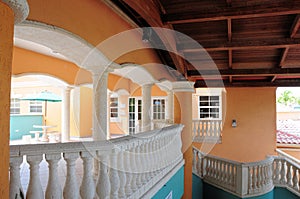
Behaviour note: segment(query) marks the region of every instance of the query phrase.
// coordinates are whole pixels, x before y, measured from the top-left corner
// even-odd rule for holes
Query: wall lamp
[[[237,123],[236,119],[233,119],[232,122],[232,127],[235,127],[233,128],[237,127]]]

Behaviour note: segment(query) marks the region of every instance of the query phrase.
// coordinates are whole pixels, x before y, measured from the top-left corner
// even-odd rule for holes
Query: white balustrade
[[[222,159],[222,158],[204,154],[194,147],[193,152],[193,173],[197,175],[206,182],[227,191],[240,197],[250,197],[264,194],[272,190],[274,186],[282,187],[286,188],[298,196],[300,196],[300,164],[292,157],[282,151],[278,151],[281,157],[276,156],[272,157],[268,157],[264,160],[257,162],[243,163]]]
[[[287,157],[274,157],[273,169],[274,174],[275,174],[273,178],[274,180],[274,186],[285,187],[297,195],[300,196],[300,191],[299,187],[300,183],[300,166],[299,164],[294,162]]]
[[[221,141],[222,121],[223,120],[193,120],[192,124],[193,126],[193,141],[196,142],[215,142],[220,143]]]
[[[89,199],[96,198],[151,198],[164,184],[159,183],[170,178],[170,173],[177,171],[183,164],[183,156],[181,152],[181,137],[182,125],[172,125],[164,128],[130,136],[113,139],[108,141],[57,143],[32,145],[18,145],[10,146],[10,199],[21,198],[34,199],[49,198],[85,198]],[[30,173],[29,186],[25,195],[21,182],[20,169],[23,159],[30,164]],[[39,165],[41,161],[46,161],[50,169],[43,172],[48,172],[48,181],[44,189],[41,184],[39,170]],[[93,176],[93,163],[94,159],[99,160],[98,176]],[[64,169],[66,172],[65,184],[62,184],[61,173],[60,169]],[[82,164],[82,174],[76,169],[78,164]],[[60,164],[63,162],[67,164]]]

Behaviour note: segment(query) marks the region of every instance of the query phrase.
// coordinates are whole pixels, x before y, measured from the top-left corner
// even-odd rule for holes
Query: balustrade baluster
[[[79,198],[79,191],[77,183],[75,163],[79,156],[79,154],[77,153],[64,153],[63,156],[65,160],[67,163],[67,174],[64,188],[63,193],[64,198],[69,199],[75,199]]]
[[[203,177],[202,162],[202,156],[200,152],[197,153],[198,159],[196,167],[196,170],[199,176],[200,174],[200,177]]]
[[[151,175],[149,174],[151,174],[150,170],[151,172],[151,160],[152,162],[151,156],[152,158],[150,148],[150,143],[149,141],[145,143],[145,156],[146,162],[145,167],[146,181],[149,181],[151,179]]]
[[[292,177],[291,164],[288,162],[286,162],[287,170],[287,185],[291,187],[292,187]]]
[[[19,157],[11,157],[10,160],[10,187],[9,192],[10,190],[10,194],[9,198],[12,199],[20,199],[24,198],[24,193],[21,185],[20,176],[20,165],[22,164],[23,160],[23,156]]]
[[[257,168],[257,188],[260,188],[261,187],[262,179],[263,181],[262,171],[262,167],[260,164]]]
[[[93,156],[95,156],[95,153],[90,152],[92,151],[87,152],[81,152],[80,155],[83,161],[83,175],[82,182],[80,188],[80,192],[81,198],[88,199],[93,199],[95,195],[95,184],[93,178]]]
[[[201,132],[201,124],[202,126],[200,119],[197,124],[198,125],[197,128],[198,126],[197,130],[197,134],[198,138],[201,138],[202,137]]]
[[[136,184],[139,189],[142,185],[141,175],[143,171],[142,170],[142,165],[143,167],[142,163],[143,164],[141,160],[141,149],[140,145],[141,145],[139,142],[135,148],[135,154],[134,158],[135,156],[136,168]]]
[[[110,180],[111,190],[110,195],[112,199],[118,199],[118,193],[120,185],[120,182],[118,174],[118,170],[119,170],[117,162],[118,150],[119,149],[116,148],[112,149],[112,153],[110,155]]]
[[[197,170],[197,162],[200,160],[198,159],[197,161],[197,153],[198,153],[194,148],[193,151],[193,171],[196,172]]]
[[[45,158],[47,161],[49,165],[49,174],[48,183],[46,191],[46,198],[49,199],[58,199],[62,198],[62,191],[61,186],[59,182],[58,169],[58,163],[61,158],[61,154],[59,153],[57,154],[45,154]]]
[[[212,138],[216,137],[216,130],[215,125],[216,125],[215,121],[211,121],[210,125],[211,123],[211,136]]]
[[[197,136],[196,122],[197,121],[193,121],[193,138],[197,138],[198,134]]]
[[[280,174],[281,178],[280,179],[280,184],[286,184],[286,161],[285,160],[281,160],[281,169]]]
[[[253,180],[252,178],[253,184],[253,188],[255,191],[258,187],[258,174],[259,176],[258,172],[258,168],[259,167],[255,166],[253,168]]]
[[[132,174],[131,184],[131,188],[134,193],[138,188],[137,185],[137,167],[135,159],[135,157],[137,154],[135,153],[135,149],[137,144],[134,142],[133,144],[132,142],[132,147],[130,151],[130,161],[132,162],[130,162]]]
[[[99,173],[97,182],[96,187],[96,193],[97,193],[99,198],[102,199],[107,199],[110,197],[110,193],[111,187],[109,178],[108,173],[108,160],[109,162],[108,156],[107,152],[97,151],[97,155],[99,159]]]
[[[131,195],[132,193],[131,184],[132,176],[131,165],[131,161],[130,157],[131,157],[130,153],[130,148],[128,148],[124,153],[124,166],[126,174],[126,179],[125,192],[127,197]]]
[[[42,155],[33,155],[35,156],[28,155],[27,158],[27,162],[29,163],[30,167],[30,179],[28,188],[26,196],[26,198],[35,199],[39,199],[44,198],[44,195],[40,180],[39,171],[39,165],[43,158],[42,159]]]
[[[249,167],[248,170],[248,188],[250,193],[252,193],[253,189],[252,179],[253,167]]]
[[[277,185],[280,181],[280,174],[281,164],[280,160],[276,159],[275,159],[273,164],[275,168],[274,172],[275,174],[274,179],[274,181]]]
[[[294,166],[293,167],[293,180],[292,178],[293,182],[293,189],[297,190],[298,192],[299,190],[299,169]]]
[[[125,188],[126,184],[126,178],[125,165],[124,156],[125,150],[124,146],[121,145],[120,147],[120,151],[118,155],[118,172],[120,183],[119,192],[118,190],[119,198],[121,199],[126,198]]]

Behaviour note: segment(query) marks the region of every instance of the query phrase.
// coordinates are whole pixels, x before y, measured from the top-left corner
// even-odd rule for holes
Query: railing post
[[[47,161],[49,165],[49,176],[48,183],[46,191],[46,198],[49,199],[58,199],[62,198],[62,191],[61,186],[59,182],[58,171],[58,163],[61,158],[61,153],[57,153],[55,154],[45,154],[45,158]]]
[[[236,191],[239,195],[243,195],[247,194],[248,190],[248,166],[241,164],[236,167],[236,185]]]
[[[19,156],[15,157],[11,157],[10,160],[10,190],[9,194],[10,194],[9,198],[11,199],[15,199],[24,198],[24,193],[21,185],[20,176],[20,166],[23,161],[23,156]]]
[[[78,199],[79,197],[79,191],[76,178],[76,172],[75,163],[79,156],[79,154],[75,152],[73,153],[64,153],[63,156],[67,164],[67,175],[65,185],[63,192],[63,194],[64,198],[68,199],[70,198],[74,199]]]
[[[112,199],[118,199],[118,193],[120,185],[120,182],[118,174],[118,167],[117,160],[118,152],[116,148],[114,148],[113,150],[112,148],[111,158],[110,173],[110,177],[111,191],[110,195]]]
[[[109,178],[108,173],[108,154],[104,154],[108,152],[106,151],[103,152],[97,151],[97,155],[99,159],[99,173],[96,187],[96,191],[100,199],[108,199],[110,196],[111,187]]]
[[[120,182],[120,185],[118,193],[120,199],[122,199],[126,197],[125,189],[126,183],[126,175],[124,163],[124,157],[125,149],[123,145],[122,145],[118,147],[120,147],[120,151],[118,157],[118,174]]]
[[[39,173],[39,165],[43,158],[42,155],[28,155],[27,158],[27,162],[29,163],[30,167],[30,179],[28,188],[27,192],[26,197],[27,198],[37,199],[44,198],[44,193],[41,185]]]
[[[96,154],[90,151],[84,151],[86,152],[81,152],[80,155],[83,161],[83,175],[82,182],[80,188],[80,194],[82,198],[87,199],[93,199],[95,195],[95,184],[94,182],[92,172],[93,174],[93,164],[94,158],[92,157]]]

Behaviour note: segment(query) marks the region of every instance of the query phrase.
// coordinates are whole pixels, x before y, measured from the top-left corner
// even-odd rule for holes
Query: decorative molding
[[[175,92],[195,92],[194,85],[195,82],[187,81],[179,81],[175,82],[172,82],[172,90]]]
[[[28,17],[29,13],[29,8],[28,4],[26,0],[2,0],[2,2],[6,4],[13,10],[14,14],[14,20],[15,24],[18,24],[22,22]]]

